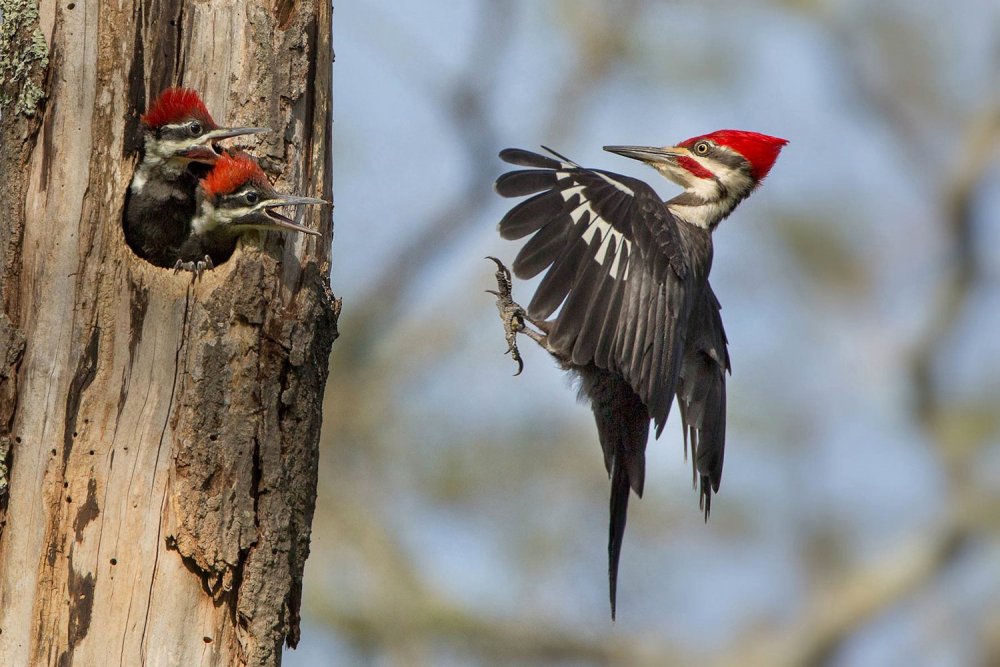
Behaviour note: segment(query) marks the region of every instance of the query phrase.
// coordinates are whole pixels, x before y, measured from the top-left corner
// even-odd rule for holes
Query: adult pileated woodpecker
[[[217,126],[197,92],[191,89],[171,88],[162,92],[141,118],[144,134],[144,154],[131,183],[126,208],[124,227],[126,241],[136,254],[160,267],[175,267],[180,246],[189,235],[190,222],[196,210],[195,193],[199,177],[205,175],[220,154],[212,142],[225,138],[265,132],[263,128]]]
[[[511,209],[498,225],[504,239],[519,239],[534,233],[516,257],[512,271],[524,280],[547,270],[526,311],[509,299],[509,282],[500,263],[501,307],[511,342],[515,332],[525,332],[580,378],[580,397],[590,399],[611,484],[609,543],[609,576],[611,612],[615,617],[617,573],[630,489],[642,496],[650,419],[660,436],[676,394],[686,441],[690,438],[694,471],[700,478],[700,505],[708,518],[712,493],[718,491],[723,465],[726,408],[725,375],[730,367],[719,303],[708,282],[713,252],[711,232],[762,182],[787,140],[750,132],[725,130],[689,139],[673,147],[605,146],[605,150],[643,161],[685,190],[664,203],[647,183],[614,173],[584,168],[549,150],[556,159],[519,149],[506,149],[499,154],[504,161],[530,169],[508,172],[496,180],[495,191],[508,198],[540,193]],[[523,326],[525,320],[539,329],[538,333]]]
[[[273,187],[256,161],[245,152],[223,153],[215,163],[210,173],[200,181],[197,190],[197,213],[191,220],[191,232],[179,249],[177,255],[177,267],[199,272],[229,258],[240,236],[254,230],[294,231],[316,236],[320,233],[297,223],[273,209],[280,207],[328,203],[322,199],[280,194]]]

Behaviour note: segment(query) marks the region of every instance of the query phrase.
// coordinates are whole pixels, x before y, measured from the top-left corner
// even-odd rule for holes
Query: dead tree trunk
[[[233,258],[193,285],[190,276],[154,267],[133,255],[122,239],[122,208],[139,149],[138,114],[160,89],[179,84],[199,89],[217,120],[272,128],[252,147],[280,190],[330,198],[331,5],[320,0],[262,3],[144,0],[59,2],[4,3],[0,50],[0,403],[0,665],[278,665],[283,643],[296,644],[303,572],[315,499],[321,400],[339,307],[328,284],[331,225],[327,211],[309,211],[306,223],[324,232],[322,239],[269,237],[239,248]]]

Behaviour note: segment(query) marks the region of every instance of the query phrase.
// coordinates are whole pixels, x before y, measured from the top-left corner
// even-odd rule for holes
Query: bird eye
[[[193,136],[198,136],[202,134],[203,128],[201,124],[197,121],[192,121],[188,126],[190,134]]]
[[[253,191],[248,191],[244,196],[246,203],[253,205],[259,201],[259,197],[257,193]]]
[[[694,147],[695,153],[699,155],[705,155],[709,153],[710,147],[709,143],[706,141],[699,141]]]

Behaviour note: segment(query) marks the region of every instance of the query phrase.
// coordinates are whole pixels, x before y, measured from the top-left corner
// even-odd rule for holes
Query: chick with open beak
[[[199,182],[197,194],[198,205],[196,214],[191,222],[191,233],[182,245],[174,268],[192,270],[199,273],[224,261],[230,257],[240,237],[253,230],[296,232],[316,236],[320,233],[297,222],[276,210],[280,207],[327,204],[323,199],[278,193],[255,160],[245,152],[223,153],[216,162],[210,173]]]

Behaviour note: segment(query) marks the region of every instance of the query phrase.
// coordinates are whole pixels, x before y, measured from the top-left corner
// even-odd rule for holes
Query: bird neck
[[[728,182],[721,179],[704,179],[704,184],[697,187],[690,187],[682,193],[666,202],[667,207],[673,215],[690,224],[711,231],[735,209],[753,190],[753,182],[749,179],[742,179],[737,182]]]
[[[210,197],[206,196],[199,187],[196,213],[191,222],[191,229],[193,234],[200,235],[206,235],[218,228],[219,223],[216,209]]]
[[[191,233],[199,236],[230,239],[238,237],[247,227],[233,223],[241,217],[241,212],[221,204],[218,200],[205,193],[203,189],[199,188],[197,196],[197,207],[195,216],[191,220]]]
[[[187,171],[188,161],[180,158],[164,158],[153,153],[146,152],[133,177],[130,188],[133,193],[139,193],[150,180],[156,180],[173,182],[181,179]]]
[[[167,181],[176,181],[183,177],[191,161],[182,157],[178,157],[178,153],[185,147],[176,142],[158,139],[152,131],[147,131],[144,138],[144,148],[142,160],[136,171],[132,184],[132,192],[138,192],[146,182],[152,179]]]

